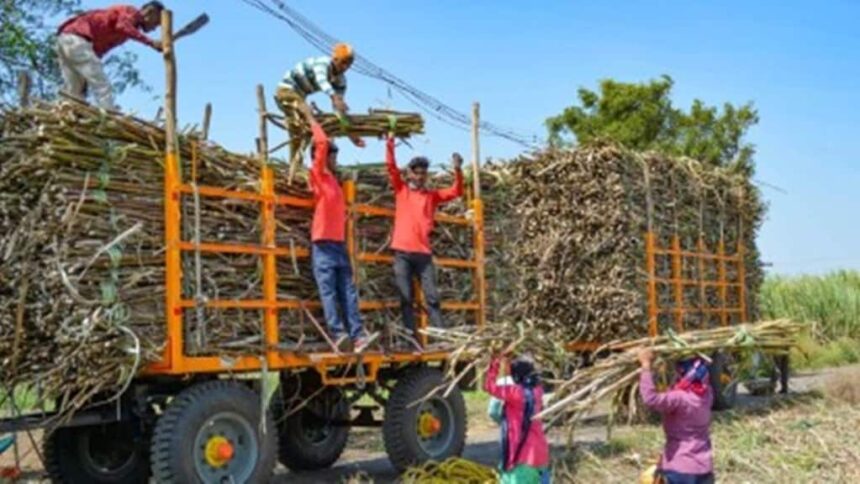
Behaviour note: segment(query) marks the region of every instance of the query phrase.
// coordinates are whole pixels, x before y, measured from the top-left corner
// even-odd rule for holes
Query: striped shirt
[[[327,56],[310,58],[299,63],[291,70],[286,73],[280,85],[292,89],[304,97],[321,91],[330,96],[337,94],[343,96],[346,90],[346,77],[342,74],[329,76],[331,62],[331,58]]]

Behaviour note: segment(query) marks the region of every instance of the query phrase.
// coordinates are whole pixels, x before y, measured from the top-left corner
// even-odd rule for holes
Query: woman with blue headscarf
[[[651,371],[654,354],[649,348],[640,352],[638,356],[641,367],[640,378],[640,395],[645,405],[650,409],[661,414],[666,442],[656,473],[662,481],[668,484],[710,484],[714,483],[712,447],[710,436],[711,410],[713,401],[713,394],[709,381],[708,364],[704,359],[697,357],[682,360],[676,366],[676,383],[667,392],[657,392]]]

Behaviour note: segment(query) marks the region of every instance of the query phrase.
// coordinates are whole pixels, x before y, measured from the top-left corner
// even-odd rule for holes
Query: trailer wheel
[[[732,409],[735,405],[737,398],[738,384],[738,380],[733,367],[733,358],[731,354],[720,352],[713,355],[710,371],[710,379],[714,397],[712,408],[717,411],[728,410]]]
[[[152,473],[157,483],[218,483],[222,482],[249,483],[268,482],[274,470],[277,438],[271,414],[262,415],[260,398],[257,393],[240,383],[224,381],[211,381],[192,386],[176,396],[157,421],[152,441]],[[261,418],[265,418],[265,429],[261,432]]]
[[[466,429],[466,415],[464,399],[456,386],[447,397],[437,394],[421,403],[415,404],[445,382],[442,375],[438,370],[427,368],[417,368],[406,373],[396,384],[389,397],[385,410],[385,418],[383,424],[383,438],[387,454],[395,468],[402,471],[411,466],[431,460],[442,461],[453,456],[459,456],[464,449]]]
[[[279,438],[280,444],[279,461],[293,471],[308,471],[328,468],[339,459],[346,446],[349,434],[349,405],[340,392],[329,388],[313,399],[303,408],[279,421]]]
[[[52,432],[44,441],[45,466],[52,482],[71,484],[112,484],[118,483],[147,484],[149,477],[148,442],[137,434],[132,423],[123,422],[93,426],[61,427]]]

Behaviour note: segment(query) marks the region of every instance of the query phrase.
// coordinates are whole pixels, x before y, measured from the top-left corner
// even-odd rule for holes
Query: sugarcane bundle
[[[352,136],[365,137],[381,137],[392,133],[399,138],[406,138],[424,133],[424,125],[423,119],[420,114],[387,110],[370,109],[367,114],[351,114],[344,116],[332,113],[318,113],[313,116],[328,135],[332,137]],[[303,121],[299,126],[293,128],[294,134],[303,138],[303,146],[309,145],[311,134],[310,127]],[[271,119],[280,127],[287,129],[282,117],[277,115],[269,115]]]
[[[750,324],[693,331],[677,334],[672,332],[653,338],[646,338],[608,343],[604,348],[614,352],[609,356],[596,361],[593,365],[577,369],[569,379],[558,383],[550,400],[542,411],[535,416],[551,425],[559,424],[571,429],[600,402],[606,400],[612,401],[627,414],[618,417],[632,419],[639,408],[635,402],[637,398],[638,378],[640,374],[638,354],[642,349],[651,349],[656,357],[655,368],[690,357],[697,356],[709,361],[717,351],[730,354],[738,361],[742,361],[744,353],[757,352],[772,355],[787,354],[795,344],[805,325],[788,320],[775,320]]]

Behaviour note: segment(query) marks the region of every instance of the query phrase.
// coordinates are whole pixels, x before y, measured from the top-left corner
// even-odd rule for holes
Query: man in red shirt
[[[396,165],[394,137],[390,134],[387,140],[386,163],[392,187],[395,193],[395,210],[394,225],[391,246],[394,252],[394,264],[395,280],[399,296],[404,326],[415,335],[413,280],[416,276],[420,279],[431,323],[435,327],[443,327],[440,298],[436,285],[436,277],[429,238],[434,226],[435,211],[438,206],[460,197],[463,193],[462,157],[457,153],[452,154],[452,163],[454,170],[454,185],[448,188],[437,190],[425,188],[428,177],[429,161],[426,157],[415,157],[409,162],[406,181],[402,179],[400,171]]]
[[[163,4],[157,1],[146,2],[140,10],[132,6],[120,5],[86,12],[65,21],[58,29],[57,46],[58,60],[64,81],[64,93],[84,100],[87,90],[91,91],[98,106],[105,109],[115,109],[111,83],[104,71],[101,59],[106,53],[130,39],[143,43],[158,51],[162,50],[161,41],[151,39],[142,32],[152,32],[159,25]]]
[[[346,203],[340,182],[336,176],[338,146],[331,142],[306,106],[302,111],[311,127],[313,139],[313,160],[309,179],[315,202],[314,214],[311,228],[313,273],[316,280],[326,322],[330,335],[339,349],[363,351],[379,334],[364,337],[359,307],[359,300],[345,243]],[[346,334],[344,334],[344,320],[346,324]],[[339,308],[343,313],[343,320],[340,315]]]

